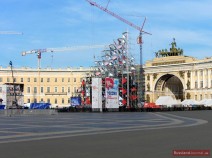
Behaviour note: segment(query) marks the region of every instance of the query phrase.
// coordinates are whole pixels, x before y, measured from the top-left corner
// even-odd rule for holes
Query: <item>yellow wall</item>
[[[81,82],[86,76],[90,76],[92,73],[92,69],[90,68],[84,68],[80,67],[80,68],[55,69],[42,69],[38,71],[37,69],[25,68],[18,69],[14,68],[14,73],[15,83],[23,84],[24,85],[24,89],[23,93],[24,97],[24,103],[33,102],[36,100],[39,102],[43,100],[43,102],[48,102],[49,100],[51,104],[67,105],[70,104],[69,101],[71,96],[75,96],[81,93],[76,93],[76,90],[81,86]],[[10,68],[0,68],[0,84],[11,83],[12,83],[12,74]],[[48,88],[49,86],[50,90],[48,93]],[[35,87],[37,90],[37,92],[35,92]],[[42,87],[43,88],[43,92],[41,92]],[[30,89],[30,91],[27,90]]]

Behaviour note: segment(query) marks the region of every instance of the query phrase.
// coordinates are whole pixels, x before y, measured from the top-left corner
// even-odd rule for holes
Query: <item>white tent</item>
[[[186,99],[180,103],[184,106],[198,105],[202,104],[201,103],[195,100],[191,99]]]
[[[163,105],[169,107],[171,107],[173,105],[179,104],[177,100],[172,98],[171,96],[161,96],[156,100],[155,104],[158,105]]]
[[[212,99],[204,99],[200,101],[200,103],[207,107],[212,107]]]
[[[206,103],[207,99],[204,99],[198,102],[203,105]]]

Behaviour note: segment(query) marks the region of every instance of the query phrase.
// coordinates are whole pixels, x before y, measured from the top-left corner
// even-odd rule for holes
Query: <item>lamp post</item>
[[[15,101],[13,101],[12,105],[15,105],[17,108],[17,101],[15,88],[14,79],[13,70],[12,61],[10,61],[9,64],[11,69],[12,75],[13,84],[13,88],[15,99]]]

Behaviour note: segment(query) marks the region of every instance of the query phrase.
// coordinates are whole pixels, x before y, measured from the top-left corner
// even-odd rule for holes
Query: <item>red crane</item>
[[[125,19],[111,11],[107,9],[108,5],[108,3],[106,7],[106,8],[102,6],[91,0],[85,0],[88,2],[93,6],[94,6],[109,14],[123,22],[134,28],[139,31],[139,35],[137,39],[137,42],[140,46],[140,74],[139,76],[140,80],[139,84],[140,84],[138,87],[139,90],[137,91],[141,94],[138,94],[139,98],[139,102],[142,102],[140,101],[144,100],[143,91],[142,93],[144,85],[142,84],[144,83],[143,80],[143,71],[142,64],[143,66],[142,59],[142,43],[143,45],[142,36],[143,34],[147,34],[151,35],[152,34],[144,31],[143,32],[144,23],[145,25],[146,17],[142,25],[142,27],[140,27]]]
[[[88,1],[92,6],[96,6],[98,8],[111,15],[125,23],[132,27],[136,29],[140,32],[147,34],[148,34],[152,35],[150,33],[143,31],[143,27],[144,26],[140,27],[125,19],[111,11],[106,8],[103,7],[95,2],[90,0],[85,0]]]

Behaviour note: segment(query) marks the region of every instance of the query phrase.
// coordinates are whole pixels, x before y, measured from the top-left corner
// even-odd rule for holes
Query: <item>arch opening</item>
[[[170,74],[166,74],[159,78],[155,86],[155,93],[157,97],[156,98],[156,99],[160,97],[161,96],[170,96],[174,98],[174,99],[178,99],[182,101],[184,98],[184,90],[183,85],[180,79],[174,75]]]

